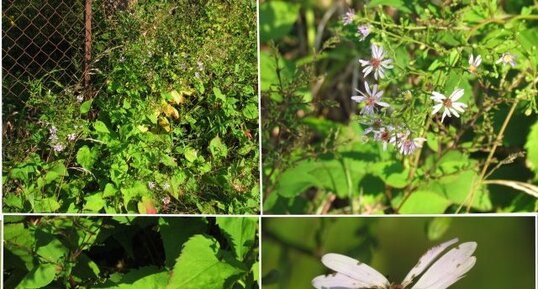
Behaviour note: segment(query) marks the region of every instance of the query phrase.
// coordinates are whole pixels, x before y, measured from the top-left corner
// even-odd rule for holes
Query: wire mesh
[[[2,85],[4,99],[23,98],[28,91],[28,82],[35,79],[47,78],[47,80],[67,85],[75,84],[83,77],[84,65],[84,0],[2,0],[2,70],[3,74]]]

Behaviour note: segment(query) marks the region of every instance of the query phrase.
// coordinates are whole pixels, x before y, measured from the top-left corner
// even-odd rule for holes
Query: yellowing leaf
[[[171,127],[170,123],[167,118],[163,117],[159,117],[159,121],[158,122],[161,127],[167,132],[169,132],[171,131]]]
[[[179,119],[179,113],[173,106],[169,104],[165,104],[164,106],[163,104],[162,110],[165,115],[169,117],[172,117],[176,119]]]
[[[137,128],[142,132],[146,132],[148,131],[148,127],[142,125],[138,125]]]
[[[172,101],[177,105],[179,105],[185,102],[185,99],[182,94],[179,93],[175,90],[174,90],[170,92],[170,93],[172,97]]]

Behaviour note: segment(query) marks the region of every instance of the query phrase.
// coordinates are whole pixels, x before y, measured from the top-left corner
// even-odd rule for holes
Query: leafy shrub
[[[45,78],[32,80],[32,88],[23,108],[6,113],[22,116],[14,126],[18,132],[16,136],[5,136],[4,184],[4,203],[6,211],[43,212],[103,212],[114,213],[129,212],[152,213],[256,213],[259,205],[257,130],[257,63],[255,2],[244,0],[234,4],[217,1],[180,1],[174,4],[167,1],[148,0],[135,2],[126,10],[118,10],[115,14],[105,13],[99,1],[94,4],[95,31],[94,36],[93,91],[82,91],[80,86],[71,87],[48,83]]]
[[[227,217],[215,218],[93,217],[74,217],[6,216],[4,231],[5,266],[4,275],[4,288],[208,288],[258,288],[258,277],[257,218],[235,218]]]
[[[320,1],[299,3],[267,1],[260,6],[262,106],[264,210],[275,213],[431,213],[535,211],[538,207],[536,143],[537,111],[538,36],[536,6],[523,6],[519,1],[507,1],[501,7],[494,1],[444,1],[430,2],[390,0],[343,6],[341,2],[330,4]]]

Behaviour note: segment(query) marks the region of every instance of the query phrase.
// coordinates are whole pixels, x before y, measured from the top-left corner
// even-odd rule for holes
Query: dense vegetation
[[[12,212],[96,212],[119,213],[125,212],[154,213],[256,213],[259,209],[257,70],[256,22],[256,2],[249,0],[236,1],[232,4],[225,1],[171,1],[148,0],[136,1],[114,12],[105,9],[101,1],[94,1],[92,91],[82,90],[82,83],[73,86],[49,81],[47,77],[29,80],[31,89],[16,99],[4,99],[4,123],[9,124],[4,132],[3,189],[4,210]]]
[[[241,218],[221,217],[217,218],[171,217],[167,218],[147,217],[72,217],[6,216],[5,221],[4,251],[5,253],[4,288],[123,288],[146,289],[150,288],[185,289],[205,288],[222,289],[258,289],[258,243],[257,239],[258,223],[257,218]]]
[[[359,1],[341,2],[311,1],[297,2],[263,1],[260,8],[261,50],[262,127],[264,210],[271,213],[362,213],[367,214],[406,213],[520,212],[538,209],[538,123],[537,119],[538,73],[538,6],[527,1],[472,1],[425,1],[377,0],[366,3]]]

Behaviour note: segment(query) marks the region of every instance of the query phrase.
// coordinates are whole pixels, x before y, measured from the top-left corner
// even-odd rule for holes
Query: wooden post
[[[91,32],[92,24],[92,0],[86,0],[85,3],[85,54],[84,79],[84,91],[86,101],[92,97],[90,90],[91,90],[90,85],[90,76],[91,54],[91,38],[92,30]]]

